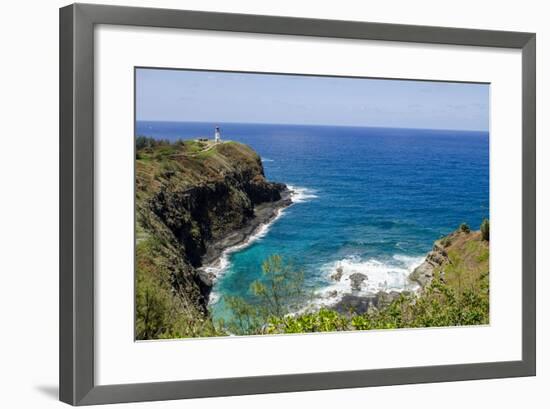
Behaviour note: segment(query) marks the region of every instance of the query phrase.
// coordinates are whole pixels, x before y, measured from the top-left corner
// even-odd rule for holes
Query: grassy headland
[[[206,254],[213,249],[218,251],[241,240],[258,225],[267,221],[276,214],[277,209],[288,204],[285,185],[266,181],[260,157],[248,146],[234,142],[214,144],[210,141],[191,140],[172,143],[139,137],[136,143],[136,339],[147,339],[208,336],[219,334],[209,316],[207,305],[213,277],[201,271]],[[215,258],[217,254],[210,254],[210,258]],[[242,234],[234,234],[242,229]]]

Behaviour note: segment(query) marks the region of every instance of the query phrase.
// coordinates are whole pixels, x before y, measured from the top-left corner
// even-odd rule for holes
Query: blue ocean
[[[409,284],[406,277],[423,259],[435,240],[453,231],[464,221],[477,230],[482,220],[489,217],[489,134],[485,132],[414,129],[296,125],[177,122],[144,122],[137,122],[136,134],[171,140],[212,136],[215,124],[221,127],[222,139],[238,141],[249,145],[261,155],[267,179],[288,184],[294,191],[294,204],[285,210],[271,225],[267,226],[245,246],[229,251],[220,266],[211,307],[215,317],[224,317],[226,313],[222,296],[228,294],[249,297],[249,284],[261,276],[261,262],[272,254],[279,254],[304,272],[307,286],[324,301],[329,293],[344,292],[349,288],[348,275],[358,272],[368,275],[366,292],[381,290],[404,290]],[[336,269],[343,271],[344,278],[339,282],[329,279]]]

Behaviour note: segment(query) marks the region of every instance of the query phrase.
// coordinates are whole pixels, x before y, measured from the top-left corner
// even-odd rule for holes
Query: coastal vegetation
[[[243,297],[233,296],[227,296],[223,298],[233,315],[229,321],[219,320],[217,324],[220,332],[224,332],[241,335],[250,334],[258,334],[264,332],[267,323],[274,319],[286,316],[305,302],[306,294],[303,284],[304,280],[303,272],[295,269],[279,255],[272,255],[265,260],[262,265],[262,278],[253,282],[250,286],[250,292],[252,296],[252,301],[246,301]]]
[[[462,223],[459,227],[459,229],[461,232],[468,233],[470,232],[470,228],[468,224],[464,223]]]
[[[467,289],[459,293],[448,284],[441,280],[434,281],[419,295],[408,293],[403,293],[386,307],[379,310],[374,308],[362,314],[357,314],[352,311],[348,314],[344,314],[325,308],[313,312],[285,317],[272,317],[264,332],[271,334],[338,331],[384,329],[438,327],[489,324],[488,273],[479,279],[478,286],[480,290]]]
[[[489,241],[489,232],[490,228],[489,221],[488,219],[484,219],[480,227],[480,229],[482,236],[483,240],[488,241]]]

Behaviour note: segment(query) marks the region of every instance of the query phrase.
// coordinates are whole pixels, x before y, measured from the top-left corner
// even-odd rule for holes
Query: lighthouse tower
[[[216,143],[222,142],[221,141],[221,135],[220,128],[216,126],[215,128],[214,141]]]

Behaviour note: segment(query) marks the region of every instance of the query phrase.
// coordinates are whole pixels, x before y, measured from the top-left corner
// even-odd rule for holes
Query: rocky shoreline
[[[328,308],[340,313],[346,314],[351,312],[359,314],[362,314],[374,309],[375,310],[383,308],[390,304],[402,294],[420,293],[424,287],[430,283],[433,276],[433,270],[444,262],[446,254],[436,240],[432,252],[429,252],[423,262],[414,268],[407,278],[409,285],[406,285],[404,290],[399,291],[395,290],[387,291],[382,290],[365,294],[359,294],[364,284],[368,282],[369,278],[367,274],[356,272],[348,276],[349,284],[349,291],[342,292],[333,291],[327,296],[335,301],[329,304]],[[338,267],[330,276],[331,281],[340,282],[343,278],[344,272],[342,267]]]
[[[381,309],[389,305],[392,301],[396,299],[403,293],[411,293],[407,291],[400,292],[396,291],[392,291],[388,292],[380,291],[376,293],[360,296],[349,293],[345,294],[338,302],[331,307],[331,309],[343,314],[349,313],[351,311],[357,314],[362,314],[375,309]]]
[[[261,228],[268,225],[276,219],[281,211],[293,203],[291,198],[292,192],[285,186],[284,190],[280,191],[281,199],[273,202],[266,202],[256,205],[254,209],[254,216],[247,221],[246,225],[242,227],[230,232],[214,241],[208,243],[206,247],[206,251],[201,260],[202,267],[197,270],[203,282],[207,285],[212,286],[217,276],[210,270],[219,263],[225,252],[231,249],[245,244],[258,233]]]
[[[364,294],[357,294],[360,290],[363,282],[368,281],[368,275],[360,273],[355,273],[350,276],[350,291],[339,294],[335,291],[328,295],[334,297],[334,302],[328,306],[328,308],[343,314],[351,312],[361,314],[373,309],[381,309],[388,305],[402,294],[408,294],[419,291],[422,288],[417,288],[413,290],[406,290],[398,291],[394,290],[388,291],[380,291]],[[411,286],[415,285],[409,277],[408,278],[411,282]],[[334,273],[330,278],[334,279]]]
[[[329,308],[341,313],[348,313],[351,311],[360,314],[364,313],[373,308],[378,309],[382,308],[388,305],[402,294],[422,293],[424,289],[430,285],[438,271],[441,278],[445,279],[444,267],[452,264],[449,254],[449,249],[453,248],[457,245],[470,240],[479,240],[480,232],[464,232],[459,229],[435,241],[431,250],[420,264],[414,268],[407,278],[412,287],[417,287],[411,290],[406,289],[402,291],[379,291],[375,293],[358,295],[364,282],[368,281],[368,276],[360,273],[355,273],[349,276],[350,286],[350,291],[343,294],[331,294],[335,297],[340,296]],[[344,272],[338,269],[329,277],[335,281],[340,281]]]
[[[427,255],[423,263],[414,270],[409,277],[410,280],[419,284],[421,288],[423,288],[430,284],[434,276],[434,270],[449,262],[448,254],[446,250],[442,239],[435,241],[432,250]],[[456,233],[454,233],[446,237],[451,237]]]

